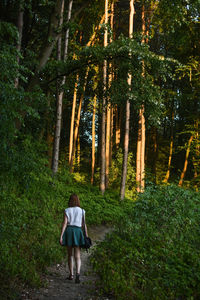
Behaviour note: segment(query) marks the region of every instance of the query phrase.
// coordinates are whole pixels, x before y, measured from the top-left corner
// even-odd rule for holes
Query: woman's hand
[[[61,236],[59,243],[60,242],[61,247],[62,245],[62,238]]]

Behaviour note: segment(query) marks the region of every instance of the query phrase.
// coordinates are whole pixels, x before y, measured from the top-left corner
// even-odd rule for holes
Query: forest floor
[[[101,225],[102,226],[93,226],[89,228],[89,235],[92,239],[93,245],[91,249],[88,253],[84,250],[81,251],[81,258],[82,264],[81,269],[80,284],[75,284],[74,280],[71,281],[66,279],[69,273],[67,263],[67,254],[65,260],[60,264],[55,265],[48,268],[47,273],[44,277],[45,286],[39,289],[27,290],[21,295],[21,299],[26,300],[91,300],[105,300],[114,299],[104,295],[101,295],[100,291],[96,285],[98,277],[94,272],[90,264],[90,256],[92,249],[98,241],[103,240],[105,236],[112,228]]]

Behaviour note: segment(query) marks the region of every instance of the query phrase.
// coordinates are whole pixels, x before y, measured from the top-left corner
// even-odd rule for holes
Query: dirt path
[[[75,284],[74,280],[70,281],[65,278],[69,275],[66,261],[59,265],[60,264],[55,265],[48,269],[48,273],[45,278],[47,283],[46,287],[36,290],[25,292],[22,296],[22,300],[68,300],[106,300],[111,299],[104,296],[100,296],[100,291],[96,290],[95,283],[97,279],[97,275],[93,272],[89,263],[89,258],[92,248],[88,254],[85,250],[82,250],[81,255],[82,264],[81,269],[81,284]],[[97,241],[103,240],[105,236],[110,230],[110,228],[103,226],[97,226],[89,228],[89,235],[92,239],[94,246]]]

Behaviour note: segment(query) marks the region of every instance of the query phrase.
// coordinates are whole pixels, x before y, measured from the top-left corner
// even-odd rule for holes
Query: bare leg
[[[76,247],[74,248],[74,252],[76,267],[76,273],[79,274],[80,274],[81,262],[80,251],[81,253],[80,248],[81,247]]]
[[[68,264],[70,275],[71,276],[73,276],[73,253],[72,252],[73,248],[69,246],[67,247],[68,253]]]

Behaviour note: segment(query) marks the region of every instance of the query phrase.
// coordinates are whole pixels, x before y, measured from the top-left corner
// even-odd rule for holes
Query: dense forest
[[[25,284],[36,286],[40,284],[40,275],[48,265],[63,258],[63,250],[58,245],[59,228],[69,195],[73,192],[78,193],[88,215],[88,224],[110,223],[118,228],[98,249],[92,260],[95,268],[104,283],[106,292],[110,292],[120,299],[200,299],[200,274],[198,261],[200,245],[199,225],[200,200],[198,192],[200,184],[200,77],[200,0],[58,0],[1,0],[0,5],[0,154],[0,206],[1,212],[0,235],[2,299],[18,299],[18,290]],[[103,270],[99,264],[102,259],[108,262]],[[122,253],[126,253],[123,262],[119,262]],[[131,271],[125,268],[131,260]],[[112,280],[106,280],[109,273]],[[166,256],[172,260],[167,261]]]

